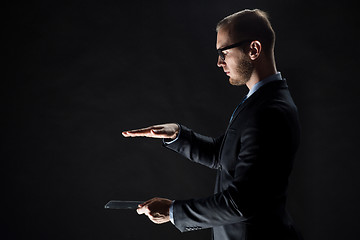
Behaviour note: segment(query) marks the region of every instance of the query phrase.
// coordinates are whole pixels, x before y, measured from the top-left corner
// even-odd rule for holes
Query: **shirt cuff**
[[[174,223],[173,210],[173,205],[175,201],[174,200],[170,206],[169,213],[169,217],[172,224],[175,225]]]

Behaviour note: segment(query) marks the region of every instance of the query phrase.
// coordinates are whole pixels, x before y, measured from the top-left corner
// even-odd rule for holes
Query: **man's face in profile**
[[[222,67],[225,73],[229,76],[229,80],[230,84],[238,86],[246,84],[249,80],[251,76],[254,67],[246,51],[242,50],[240,47],[237,47],[222,51],[226,59],[222,60],[219,56],[218,59],[218,64],[217,62],[218,67]],[[243,39],[234,39],[230,36],[229,31],[227,27],[223,27],[218,30],[217,37],[217,41],[216,48],[219,49],[241,41]],[[248,50],[248,47],[243,48]]]

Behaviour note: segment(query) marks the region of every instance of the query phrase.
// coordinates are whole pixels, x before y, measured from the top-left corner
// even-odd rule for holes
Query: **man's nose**
[[[219,67],[223,67],[225,65],[225,61],[220,58],[222,57],[218,56],[217,66]]]

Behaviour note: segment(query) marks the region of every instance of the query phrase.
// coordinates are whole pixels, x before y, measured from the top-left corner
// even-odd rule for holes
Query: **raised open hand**
[[[164,138],[175,139],[177,136],[179,132],[179,125],[175,123],[166,123],[168,124],[163,124],[151,126],[146,128],[131,130],[122,132],[123,137],[141,137],[160,138]]]

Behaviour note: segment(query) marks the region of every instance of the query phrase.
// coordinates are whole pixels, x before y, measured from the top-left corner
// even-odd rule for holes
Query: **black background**
[[[124,139],[120,131],[165,122],[179,122],[205,135],[218,136],[224,131],[233,110],[247,91],[245,87],[232,87],[221,69],[216,68],[216,23],[227,15],[245,8],[259,8],[268,12],[277,35],[276,50],[277,68],[286,79],[299,110],[302,126],[302,140],[289,186],[288,209],[307,240],[357,239],[360,234],[359,221],[359,139],[359,49],[358,12],[354,2],[302,1],[298,0],[276,1],[250,1],[38,1],[16,2],[4,7],[3,48],[5,59],[1,84],[2,110],[1,144],[2,196],[1,239],[210,239],[210,230],[205,230],[181,234],[172,224],[156,225],[133,211],[104,210],[103,206],[110,199],[133,200],[145,200],[155,196],[177,199],[204,197],[212,193],[215,175],[214,171],[187,161],[170,151],[162,148],[160,140],[144,139]]]

